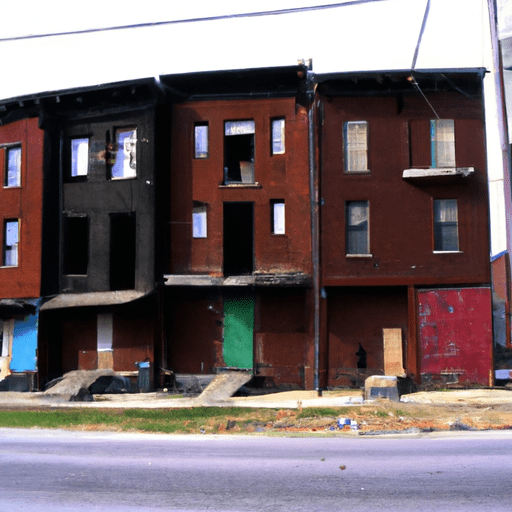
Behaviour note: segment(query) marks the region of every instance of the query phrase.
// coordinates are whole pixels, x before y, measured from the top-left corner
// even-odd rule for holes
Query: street
[[[507,432],[467,433],[456,435],[398,438],[371,437],[323,438],[252,437],[238,436],[177,436],[33,430],[0,429],[0,512],[41,510],[64,511],[108,511],[163,510],[183,511],[210,510],[239,511],[253,510],[296,511],[350,510],[355,511],[426,510],[509,510],[512,496],[512,435]]]

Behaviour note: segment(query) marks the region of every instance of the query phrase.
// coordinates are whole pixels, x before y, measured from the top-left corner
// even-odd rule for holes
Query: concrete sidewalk
[[[316,391],[293,391],[246,397],[234,397],[225,399],[205,401],[199,397],[177,397],[163,392],[132,394],[114,394],[94,395],[94,402],[72,402],[56,397],[45,396],[40,392],[28,393],[0,392],[0,408],[48,408],[71,407],[104,408],[185,408],[203,406],[294,409],[312,407],[333,407],[360,406],[372,402],[363,402],[362,390],[325,391],[321,398]],[[455,390],[415,393],[402,396],[401,402],[423,404],[442,405],[479,405],[484,406],[503,405],[512,406],[512,391],[507,389],[477,389],[475,390]]]

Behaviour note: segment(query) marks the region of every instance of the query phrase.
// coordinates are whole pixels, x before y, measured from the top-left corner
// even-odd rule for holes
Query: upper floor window
[[[84,177],[88,175],[89,167],[89,138],[73,138],[71,141],[71,177],[75,178],[80,177]]]
[[[434,251],[445,252],[456,252],[459,250],[458,231],[458,211],[456,199],[434,199],[433,203],[434,217]]]
[[[22,150],[21,146],[14,146],[6,148],[6,170],[4,180],[4,187],[17,187],[21,186],[21,170]]]
[[[272,234],[279,235],[285,234],[285,203],[284,199],[278,199],[274,200],[271,200],[271,230]]]
[[[207,206],[206,204],[194,201],[192,217],[193,238],[207,238]]]
[[[438,168],[455,167],[455,143],[454,120],[442,119],[430,120],[430,129],[432,168]]]
[[[346,255],[369,255],[369,201],[350,201],[346,202]]]
[[[351,121],[344,124],[344,145],[345,167],[345,172],[361,172],[368,171],[368,125],[367,121]]]
[[[272,119],[272,155],[277,155],[285,153],[285,118],[281,118],[277,119]]]
[[[2,265],[14,267],[18,266],[19,248],[19,219],[4,220],[3,257]]]
[[[137,174],[137,129],[132,127],[128,128],[117,129],[115,132],[115,144],[114,151],[115,155],[111,162],[111,175],[112,179],[118,179],[135,178]]]
[[[209,127],[207,122],[205,123],[199,123],[195,124],[194,129],[194,158],[199,159],[207,159],[209,155]]]
[[[225,122],[224,153],[224,184],[235,183],[254,183],[255,124],[255,120],[244,120],[242,121],[235,121]]]

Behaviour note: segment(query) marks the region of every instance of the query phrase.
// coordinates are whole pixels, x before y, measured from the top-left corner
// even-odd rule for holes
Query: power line
[[[272,16],[304,12],[323,10],[369,3],[384,2],[390,0],[351,0],[351,1],[315,6],[290,8],[277,10],[266,11],[262,11],[251,13],[243,13],[213,16],[209,17],[193,18],[178,20],[172,20],[156,22],[150,22],[109,27],[85,29],[81,30],[19,36],[0,38],[0,42],[4,42],[52,37],[70,35],[78,35],[83,34],[114,31],[138,28],[153,27],[159,26],[222,20],[230,19]]]

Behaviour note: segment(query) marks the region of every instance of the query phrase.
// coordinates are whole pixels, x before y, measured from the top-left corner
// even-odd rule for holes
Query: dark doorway
[[[85,216],[79,217],[63,217],[64,242],[63,255],[63,273],[69,275],[87,275],[88,268],[89,246],[89,219]]]
[[[135,288],[136,239],[136,230],[135,213],[112,214],[110,216],[110,290],[126,290]]]
[[[253,242],[254,234],[254,206],[252,202],[226,202],[224,205],[224,241],[223,245],[224,255],[224,276],[235,275],[251,274],[254,269]]]

